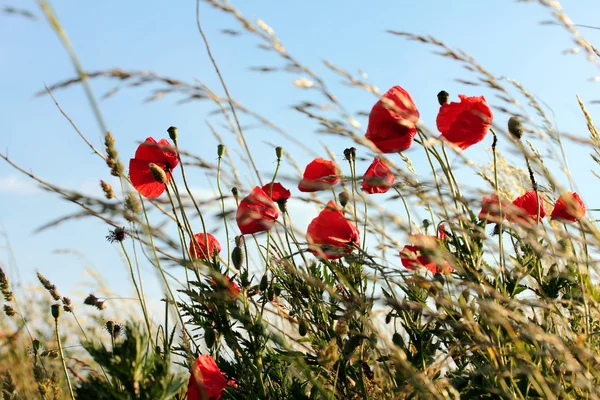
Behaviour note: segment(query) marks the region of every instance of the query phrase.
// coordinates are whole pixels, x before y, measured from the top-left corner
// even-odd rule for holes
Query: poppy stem
[[[219,192],[221,203],[221,207],[223,216],[223,220],[225,229],[227,246],[227,272],[229,273],[231,270],[231,258],[230,239],[228,226],[227,219],[225,211],[225,203],[223,194],[221,186],[221,174],[222,156],[220,153],[218,157],[217,170],[217,177],[216,175],[217,183],[217,187]],[[207,238],[205,238],[205,242],[208,243]]]
[[[502,277],[504,285],[506,285],[506,270],[504,253],[503,240],[503,234],[502,201],[500,200],[499,183],[498,177],[497,156],[496,150],[497,148],[497,142],[498,140],[496,132],[492,129],[490,129],[493,136],[492,149],[493,154],[494,172],[494,181],[496,196],[498,200],[498,204],[500,219],[499,223],[497,224],[499,231],[499,259]]]
[[[69,390],[70,398],[74,400],[75,398],[72,386],[68,372],[63,352],[62,344],[60,336],[58,320],[58,315],[54,315],[55,327],[55,334],[57,342],[58,350],[60,357],[63,369]],[[60,307],[57,305],[53,305],[53,307]]]
[[[129,269],[134,287],[136,291],[142,310],[145,322],[148,330],[148,334],[151,339],[151,328],[147,312],[147,307],[143,298],[136,280],[131,260],[125,247],[123,241],[121,241],[120,244],[123,252],[126,258]]]

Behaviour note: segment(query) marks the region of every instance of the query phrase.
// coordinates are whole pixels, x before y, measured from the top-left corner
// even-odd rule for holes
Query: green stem
[[[69,391],[70,396],[72,400],[75,400],[75,398],[69,375],[64,356],[63,351],[60,335],[58,322],[58,318],[54,318],[55,322],[55,332],[58,348],[59,353],[63,369],[67,383]]]

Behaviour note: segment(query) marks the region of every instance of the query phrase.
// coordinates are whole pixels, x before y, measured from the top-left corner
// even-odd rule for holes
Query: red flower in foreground
[[[216,254],[220,253],[221,249],[220,244],[214,236],[209,233],[204,234],[204,232],[202,232],[194,235],[194,239],[191,240],[189,250],[192,258],[195,258],[205,260],[209,260]],[[208,240],[208,250],[207,246],[206,239]]]
[[[415,270],[419,267],[424,267],[434,274],[437,273],[450,273],[454,271],[447,260],[440,260],[440,256],[437,253],[440,246],[440,239],[433,236],[428,236],[419,234],[409,236],[412,245],[405,245],[400,254],[402,265],[409,270]],[[440,234],[440,238],[445,237],[445,233],[442,237],[443,230]]]
[[[465,149],[483,140],[491,126],[493,118],[492,112],[484,97],[480,96],[469,97],[464,95],[459,95],[460,102],[452,102],[441,106],[436,120],[437,128],[441,133],[443,138],[464,150]]]
[[[313,192],[323,190],[327,190],[339,182],[339,179],[335,165],[332,161],[326,160],[321,158],[317,158],[308,164],[304,172],[303,177],[298,186],[298,189],[302,192]]]
[[[188,384],[188,389],[187,400],[219,400],[228,382],[220,370],[212,356],[203,354],[196,359],[190,371],[190,378]]]
[[[329,259],[337,259],[347,254],[353,253],[354,247],[360,245],[360,235],[357,227],[345,218],[344,214],[333,201],[329,201],[325,209],[321,211],[319,215],[310,222],[307,231],[307,239],[310,251],[317,256]]]
[[[167,182],[170,180],[171,172],[178,164],[178,157],[176,152],[168,149],[172,146],[169,141],[163,138],[157,143],[152,137],[148,137],[137,149],[134,158],[130,159],[129,168],[130,179],[135,189],[143,196],[149,198],[155,198],[161,195],[165,189],[165,184],[157,182],[150,170],[149,164],[155,164],[165,171]]]
[[[277,208],[271,199],[260,187],[256,186],[249,195],[244,198],[240,203],[237,210],[236,217],[237,224],[242,234],[251,234],[263,231],[267,231],[271,229],[279,215]]]
[[[291,192],[285,188],[282,184],[278,182],[270,183],[263,186],[262,189],[274,202],[284,202],[288,200],[291,196]]]
[[[537,223],[536,219],[538,214],[538,203],[539,205],[539,219],[542,219],[547,215],[541,198],[538,194],[536,201],[536,191],[528,191],[522,196],[514,200],[512,210],[508,213],[508,217],[511,222],[515,222],[526,225],[530,225],[533,223]]]
[[[392,153],[407,150],[411,145],[416,134],[416,124],[419,119],[419,113],[409,93],[399,86],[394,86],[386,92],[378,102],[373,107],[370,113],[366,136],[382,153]]]
[[[236,297],[241,293],[241,289],[240,288],[236,283],[232,281],[230,277],[225,277],[225,283],[224,283],[226,288],[229,292],[232,295]],[[212,282],[214,285],[218,287],[217,281],[213,279]]]
[[[574,222],[585,216],[586,208],[582,200],[576,192],[566,192],[559,197],[556,202],[553,210],[551,214],[551,219],[565,221]]]
[[[362,190],[370,194],[381,193],[386,193],[393,184],[395,179],[393,174],[388,166],[383,161],[378,158],[375,158],[363,176],[362,186]]]
[[[493,223],[500,223],[503,219],[510,207],[508,203],[504,201],[500,202],[498,197],[496,194],[492,194],[491,198],[483,197],[482,202],[482,208],[478,216],[479,221],[484,221],[488,224]]]

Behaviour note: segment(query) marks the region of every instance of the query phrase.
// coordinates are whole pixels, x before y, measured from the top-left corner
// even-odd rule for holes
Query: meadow
[[[195,4],[195,27],[218,83],[212,88],[198,80],[177,78],[152,71],[121,68],[85,70],[61,20],[47,1],[40,0],[35,11],[7,7],[3,11],[12,18],[37,18],[46,21],[67,54],[76,75],[47,85],[36,94],[50,101],[104,173],[96,178],[99,195],[94,196],[44,178],[43,171],[33,171],[0,149],[1,162],[70,205],[71,214],[59,218],[48,209],[45,230],[95,219],[104,225],[105,239],[120,256],[133,294],[112,292],[108,281],[82,299],[54,284],[54,276],[37,272],[35,290],[14,286],[13,269],[0,264],[0,391],[5,399],[484,399],[600,399],[600,289],[598,285],[600,234],[592,202],[578,188],[596,184],[578,169],[570,169],[565,149],[578,148],[578,166],[584,163],[596,177],[600,160],[600,134],[592,117],[597,105],[569,92],[564,97],[577,108],[578,133],[559,130],[553,109],[518,81],[494,74],[465,52],[433,36],[388,29],[386,35],[428,48],[443,62],[458,66],[471,77],[459,80],[465,92],[449,93],[441,88],[427,98],[437,111],[433,119],[423,120],[416,94],[399,78],[395,85],[379,89],[362,71],[355,73],[327,60],[322,63],[329,75],[349,89],[366,94],[361,113],[351,111],[325,78],[295,56],[264,20],[249,18],[226,0],[206,0]],[[203,6],[227,15],[237,27],[225,34],[248,37],[272,58],[274,65],[251,66],[259,74],[284,74],[308,99],[288,106],[311,123],[318,137],[334,138],[335,148],[297,136],[236,99],[203,26]],[[173,97],[182,103],[207,102],[220,123],[203,126],[203,146],[212,146],[212,159],[190,151],[196,138],[187,130],[168,125],[137,133],[134,151],[120,151],[121,136],[106,123],[95,85],[100,80],[115,88],[102,97],[107,99],[128,90],[142,91],[148,104]],[[571,54],[600,67],[600,50],[583,35],[596,27],[575,25],[556,1],[539,0],[538,12],[571,41]],[[102,142],[79,128],[76,116],[61,106],[59,93],[82,90],[102,135]],[[215,195],[196,190],[200,179],[208,179]],[[148,290],[149,279],[158,279],[159,290]],[[270,151],[257,154],[251,149],[260,143]],[[67,151],[59,161],[69,164]]]

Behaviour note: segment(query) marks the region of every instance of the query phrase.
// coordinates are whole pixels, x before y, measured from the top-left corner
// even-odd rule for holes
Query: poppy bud
[[[440,105],[441,106],[448,103],[449,95],[449,93],[443,90],[437,94],[438,101]]]
[[[266,274],[264,274],[260,282],[259,289],[264,292],[267,289],[268,285],[268,278]]]
[[[392,341],[395,345],[399,347],[403,347],[404,346],[404,342],[401,336],[398,332],[395,332],[392,337]]]
[[[178,131],[177,127],[173,126],[172,126],[168,128],[167,131],[171,140],[176,141],[178,137]]]
[[[235,247],[232,252],[232,256],[231,254],[233,264],[234,266],[237,270],[241,269],[244,259],[244,255],[243,250],[239,247]]]
[[[352,159],[351,148],[346,148],[344,151],[344,155],[346,160],[350,160]]]
[[[274,289],[272,285],[268,287],[267,294],[267,298],[269,301],[273,301],[274,297]]]
[[[222,157],[224,153],[225,147],[225,145],[221,144],[219,144],[217,148],[218,157]]]
[[[357,149],[355,147],[351,147],[350,150],[351,158],[354,162],[356,159]]]
[[[340,203],[342,207],[345,207],[348,202],[350,198],[350,196],[348,192],[347,191],[343,191],[339,193],[338,198]]]
[[[59,319],[58,318],[60,314],[60,305],[58,304],[55,304],[51,305],[51,311],[52,315],[55,319]]]
[[[307,332],[307,325],[304,319],[300,319],[298,329],[299,333],[302,337],[306,336]]]
[[[275,149],[277,159],[280,160],[281,160],[283,151],[282,147],[278,146]]]
[[[275,296],[279,296],[281,294],[281,290],[282,290],[280,286],[274,286],[274,292]]]
[[[431,221],[427,219],[425,219],[422,221],[423,227],[426,231],[431,224]]]
[[[238,199],[238,192],[239,194],[237,187],[233,187],[231,190],[232,194],[237,202]]]
[[[385,322],[387,324],[389,324],[391,321],[392,317],[391,313],[389,313],[386,315]]]
[[[156,181],[157,182],[162,184],[166,184],[167,180],[167,177],[165,172],[162,168],[157,165],[151,162],[148,166],[153,177]]]
[[[511,134],[515,139],[519,140],[522,138],[523,134],[523,125],[520,119],[516,116],[511,116],[508,121],[508,129]]]
[[[214,344],[216,339],[216,335],[214,330],[211,328],[206,328],[204,337],[206,345],[208,348],[212,348]]]

